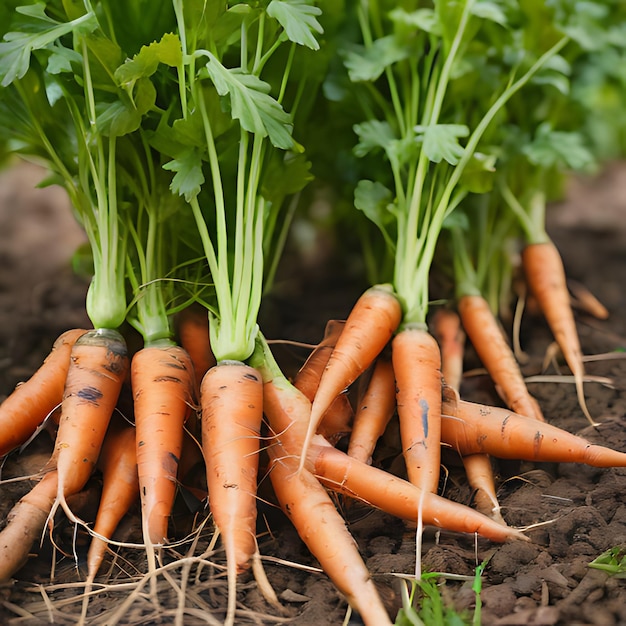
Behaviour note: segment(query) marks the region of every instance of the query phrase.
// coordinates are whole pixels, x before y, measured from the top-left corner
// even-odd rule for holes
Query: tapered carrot
[[[0,582],[8,580],[26,561],[34,542],[40,538],[56,498],[58,489],[57,472],[53,470],[45,474],[41,480],[16,504],[8,515],[6,527],[0,532]]]
[[[191,412],[193,399],[194,372],[190,357],[184,349],[168,342],[163,345],[155,345],[144,348],[134,355],[131,364],[131,380],[133,392],[136,430],[136,453],[142,508],[142,518],[145,540],[155,544],[161,544],[167,541],[168,522],[175,496],[178,467],[182,446],[184,424]]]
[[[440,470],[440,437],[442,381],[441,374],[441,358],[438,343],[428,331],[420,328],[408,327],[397,334],[392,341],[392,358],[396,381],[396,395],[402,445],[409,481],[425,491],[437,493]]]
[[[392,624],[355,542],[325,489],[308,470],[298,468],[298,461],[281,447],[279,441],[274,441],[268,450],[270,457],[269,475],[277,498],[283,510],[292,522],[301,538],[332,581],[346,597],[351,607],[358,612],[366,625],[381,626]]]
[[[597,319],[604,320],[608,319],[610,314],[608,310],[584,284],[569,279],[567,282],[573,297],[573,305],[585,312],[593,316]]]
[[[459,315],[450,309],[438,309],[433,317],[433,333],[440,345],[442,362],[442,373],[445,384],[459,393],[463,370],[463,356],[465,335],[461,327],[461,321]],[[464,467],[468,483],[474,491],[474,502],[477,510],[500,523],[505,524],[500,512],[500,506],[497,498],[494,475],[490,457],[486,454],[476,454],[461,457]]]
[[[443,379],[447,385],[459,391],[463,374],[463,366],[465,343],[465,335],[463,331],[458,313],[451,309],[439,308],[432,317],[432,334],[439,343],[441,355],[441,369]]]
[[[202,421],[202,443],[205,459],[210,508],[215,524],[221,535],[226,554],[229,586],[229,601],[227,621],[234,620],[236,575],[248,567],[250,559],[257,549],[256,538],[256,520],[257,508],[256,497],[260,432],[263,410],[263,387],[260,374],[253,368],[238,361],[222,361],[206,373],[201,387]]]
[[[522,263],[527,283],[531,292],[536,299],[574,377],[579,404],[586,417],[593,426],[595,423],[586,406],[583,384],[585,374],[580,343],[575,321],[571,307],[565,272],[561,256],[555,245],[550,241],[526,245],[522,252]]]
[[[463,295],[458,302],[458,309],[464,328],[482,363],[487,370],[499,394],[506,405],[515,412],[543,422],[544,418],[538,403],[528,390],[519,366],[499,324],[492,312],[487,300],[479,295]]]
[[[88,331],[81,329],[74,329],[65,332],[55,341],[51,351],[41,366],[28,381],[20,384],[0,405],[0,456],[4,455],[25,442],[62,401],[66,377],[70,362],[70,352],[77,339]]]
[[[209,334],[209,324],[207,311],[203,308],[192,305],[182,310],[177,317],[177,332],[180,344],[189,355],[194,367],[195,377],[198,391],[205,373],[217,363],[211,349]]]
[[[87,555],[87,582],[93,581],[100,567],[107,549],[107,539],[111,538],[119,523],[134,502],[138,499],[139,489],[136,454],[135,430],[132,426],[124,425],[120,422],[112,422],[105,437],[98,462],[98,466],[102,473],[103,484],[99,506],[93,528],[93,535]]]
[[[329,360],[330,356],[345,325],[345,321],[339,320],[328,320],[323,339],[313,350],[294,378],[293,384],[312,402],[317,392],[322,374]],[[331,404],[323,416],[317,431],[328,439],[332,444],[351,431],[351,424],[354,414],[349,399],[345,393],[340,393]]]
[[[575,462],[597,467],[626,467],[626,454],[615,450],[591,443],[583,438],[551,425],[512,412],[506,409],[469,402],[446,396],[443,407],[441,440],[463,455],[479,453],[488,453],[499,458],[524,460],[542,462]]]
[[[58,482],[57,501],[70,514],[65,498],[80,491],[87,481],[95,466],[108,425],[117,402],[120,391],[128,370],[128,359],[125,341],[117,331],[108,329],[98,329],[87,332],[77,340],[71,351],[71,361],[67,376],[61,409],[61,415],[55,445],[55,452],[58,456],[57,461]]]
[[[390,359],[381,355],[377,360],[365,393],[358,403],[355,415],[347,453],[348,455],[365,463],[371,463],[373,453],[378,440],[385,430],[396,409],[396,392],[394,370]]]
[[[344,328],[331,355],[322,375],[318,389],[312,404],[310,420],[303,446],[302,458],[313,435],[317,430],[322,417],[334,399],[368,368],[389,341],[400,322],[402,314],[401,306],[390,285],[378,285],[370,288],[361,295],[348,317]]]

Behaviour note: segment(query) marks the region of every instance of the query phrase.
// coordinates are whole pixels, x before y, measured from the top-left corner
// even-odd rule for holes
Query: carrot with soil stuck
[[[83,334],[76,342],[71,351],[71,360],[67,375],[55,448],[57,456],[58,490],[53,512],[57,505],[61,505],[70,518],[74,519],[65,499],[81,490],[89,478],[96,464],[106,432],[128,370],[128,360],[126,344],[123,338],[117,331],[109,329],[96,329]]]
[[[312,404],[310,420],[303,446],[300,468],[302,469],[307,448],[312,437],[316,432],[324,414],[337,396],[368,368],[389,341],[400,323],[402,315],[402,308],[390,285],[377,285],[366,290],[357,301],[347,319],[343,330],[331,354],[321,377],[318,389]]]
[[[458,309],[463,326],[475,350],[494,383],[499,394],[506,405],[515,412],[540,421],[545,421],[541,410],[537,401],[529,392],[518,364],[501,328],[486,299],[479,295],[464,295],[459,298]]]
[[[62,402],[66,378],[69,367],[71,350],[77,339],[88,331],[82,329],[71,329],[60,335],[54,343],[51,351],[40,367],[29,380],[18,385],[15,389],[0,405],[0,457],[26,442],[43,422]]]
[[[131,379],[134,401],[136,432],[136,453],[142,508],[142,521],[145,541],[154,544],[166,544],[169,518],[176,493],[178,465],[182,448],[184,424],[191,412],[193,403],[194,372],[190,357],[184,349],[173,344],[167,339],[162,344],[156,343],[137,352],[133,357],[131,365]]]
[[[216,526],[221,535],[226,554],[229,585],[227,619],[231,624],[234,618],[237,574],[248,568],[251,557],[257,551],[256,534],[258,460],[260,444],[260,430],[263,412],[263,387],[260,374],[252,367],[237,361],[222,361],[206,373],[201,387],[202,421],[202,444],[205,460],[210,509]]]
[[[447,392],[443,404],[441,441],[450,446],[463,456],[478,453],[487,453],[503,459],[515,459],[540,462],[581,463],[596,467],[626,467],[626,454],[612,449],[591,443],[585,439],[549,424],[514,413],[509,410],[461,400],[451,392]]]
[[[382,355],[376,361],[369,383],[363,397],[359,400],[353,423],[347,454],[352,457],[370,465],[375,447],[378,440],[385,430],[396,409],[396,391],[394,370],[390,359]]]
[[[435,339],[428,331],[418,327],[406,327],[393,338],[392,345],[392,359],[396,382],[396,395],[402,445],[409,481],[424,491],[436,493],[438,489],[440,469],[440,437],[442,380],[441,369],[441,357],[439,347]]]
[[[573,313],[562,258],[553,241],[528,244],[522,251],[522,264],[527,283],[532,294],[536,299],[574,377],[579,404],[585,416],[592,425],[596,424],[587,409],[583,386],[585,374],[579,338]]]

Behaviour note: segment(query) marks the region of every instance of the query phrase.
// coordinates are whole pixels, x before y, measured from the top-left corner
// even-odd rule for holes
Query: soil
[[[496,463],[502,513],[509,524],[528,528],[529,541],[497,545],[482,539],[427,528],[423,538],[422,567],[426,570],[467,576],[467,581],[441,577],[442,598],[459,611],[474,611],[475,595],[471,588],[476,565],[488,559],[482,580],[482,624],[487,625],[626,625],[626,582],[587,565],[606,549],[626,544],[626,468],[597,469],[574,464]],[[577,319],[584,354],[598,356],[585,365],[593,380],[584,386],[589,410],[600,425],[591,428],[578,405],[574,387],[555,374],[568,372],[560,362],[547,364],[549,379],[528,383],[551,423],[626,453],[626,276],[626,164],[616,163],[594,178],[572,181],[565,201],[550,208],[548,230],[562,253],[569,279],[590,289],[610,311],[608,320],[598,320],[579,310]],[[71,255],[85,239],[70,212],[64,195],[56,188],[34,189],[43,173],[35,167],[23,165],[0,173],[0,396],[34,373],[57,336],[67,328],[88,324],[83,308],[87,281],[71,271]],[[226,593],[221,552],[203,508],[189,493],[181,493],[172,521],[172,532],[177,538],[206,521],[194,535],[198,542],[175,544],[163,554],[168,570],[156,580],[156,599],[151,597],[142,550],[122,547],[117,559],[108,560],[90,598],[88,623],[113,623],[116,609],[118,624],[207,624],[222,622]],[[261,485],[259,543],[265,570],[283,609],[274,608],[263,599],[251,574],[243,577],[239,589],[237,623],[318,625],[360,622],[358,616],[347,617],[346,603],[316,564]],[[78,622],[85,577],[74,565],[86,555],[87,535],[58,517],[52,541],[47,536],[11,582],[0,587],[0,624],[72,624]],[[302,267],[280,283],[277,294],[263,312],[266,335],[308,342],[318,341],[326,319],[344,317],[363,285],[330,256],[318,265]],[[337,500],[392,616],[401,606],[399,574],[411,575],[415,569],[415,528],[359,503]],[[541,318],[528,314],[523,317],[520,339],[528,358],[523,371],[529,376],[538,375],[553,338]],[[2,480],[36,472],[50,451],[50,439],[44,432],[21,454],[8,457],[2,469]],[[448,474],[442,490],[447,497],[470,505],[473,498],[455,459],[446,459]],[[497,404],[498,400],[486,377],[479,372],[464,379],[462,394],[466,399]],[[32,483],[25,480],[0,485],[0,521]],[[83,519],[93,519],[99,489],[96,476],[83,496],[72,505]],[[136,509],[124,519],[115,539],[138,543],[140,528]],[[286,369],[297,366],[307,352],[295,347],[281,349],[280,356]],[[402,472],[400,462],[384,455],[393,442],[383,441],[377,457],[392,471]],[[466,366],[476,373],[477,361],[469,350]],[[176,588],[186,589],[182,603]],[[196,559],[179,560],[180,555],[193,555]]]

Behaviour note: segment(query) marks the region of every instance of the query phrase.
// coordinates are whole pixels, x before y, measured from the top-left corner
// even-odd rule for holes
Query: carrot
[[[433,335],[440,345],[442,377],[446,384],[459,391],[463,374],[463,366],[465,335],[463,331],[458,313],[451,309],[439,308],[432,317],[432,323]]]
[[[481,453],[462,456],[462,459],[469,485],[474,491],[474,502],[478,511],[486,515],[501,524],[506,524],[501,514],[496,492],[493,469],[489,455]]]
[[[338,339],[345,325],[345,321],[339,320],[328,320],[323,339],[313,350],[294,378],[294,386],[300,390],[312,402],[319,386],[320,379]],[[323,416],[317,431],[328,439],[331,443],[335,443],[342,437],[350,432],[354,414],[349,399],[345,393],[341,393],[333,401]]]
[[[456,532],[475,533],[493,541],[502,542],[513,539],[528,540],[520,531],[501,524],[471,508],[447,499],[430,492],[425,492],[411,483],[389,473],[349,457],[317,436],[311,444],[307,461],[307,466],[322,483],[330,489],[347,496],[359,499],[394,516],[417,523],[420,513],[423,523]]]
[[[545,421],[538,403],[528,390],[516,359],[486,299],[479,295],[463,295],[458,302],[458,310],[465,330],[481,361],[487,370],[499,394],[507,406],[516,412],[541,421]]]
[[[55,341],[51,351],[41,366],[28,381],[18,385],[15,390],[0,404],[0,457],[26,442],[29,438],[52,412],[61,404],[70,358],[71,349],[78,338],[88,331],[81,329],[74,329],[65,332]]]
[[[392,342],[392,359],[396,380],[396,395],[402,445],[409,481],[425,491],[437,493],[440,469],[440,434],[442,381],[441,376],[441,358],[437,341],[425,330],[414,327],[407,327],[395,336]]]
[[[201,386],[202,420],[202,443],[205,459],[210,508],[215,524],[221,535],[226,554],[229,585],[229,603],[227,621],[234,620],[236,575],[248,568],[250,559],[257,549],[256,538],[256,498],[260,431],[263,409],[263,387],[260,374],[253,368],[238,361],[222,361],[206,373]]]
[[[396,409],[395,384],[395,377],[391,360],[381,355],[376,362],[367,388],[357,407],[347,453],[348,455],[365,463],[371,463],[373,453],[378,440],[385,430]]]
[[[574,377],[579,404],[585,416],[592,425],[596,425],[586,406],[583,384],[585,374],[579,338],[571,306],[562,259],[555,245],[549,241],[526,245],[522,252],[522,264],[529,288],[536,299]]]
[[[161,544],[167,541],[168,522],[175,496],[178,465],[181,454],[184,424],[191,412],[193,400],[194,370],[190,358],[184,349],[168,342],[163,345],[156,344],[142,349],[133,356],[131,367],[131,380],[133,392],[136,430],[136,455],[142,507],[142,518],[145,540],[155,544]]]
[[[344,328],[333,350],[320,380],[319,386],[312,404],[310,420],[303,446],[302,459],[304,458],[310,439],[317,430],[322,417],[336,397],[367,369],[389,341],[400,322],[402,314],[401,305],[389,285],[378,285],[370,288],[361,295],[348,317]],[[305,462],[301,460],[300,468]]]
[[[307,469],[299,470],[297,460],[284,449],[277,440],[269,448],[270,463],[269,474],[276,496],[283,510],[297,530],[300,537],[336,586],[346,597],[351,607],[358,612],[366,625],[377,626],[392,625],[391,621],[353,538],[325,489]]]
[[[196,307],[192,305],[182,310],[177,317],[177,332],[180,345],[189,355],[193,364],[197,388],[199,390],[203,378],[206,372],[217,363],[211,349],[209,334],[209,324],[207,311],[201,307]]]
[[[500,458],[544,462],[571,462],[582,463],[596,467],[626,467],[626,454],[591,443],[583,438],[551,425],[517,414],[505,409],[459,400],[447,395],[443,405],[442,428],[441,440],[455,449],[463,456],[478,453],[487,453]]]
[[[584,284],[568,279],[567,283],[573,297],[572,305],[600,320],[604,320],[608,319],[610,315],[608,310]]]
[[[107,549],[107,539],[111,538],[119,523],[139,495],[139,487],[136,456],[135,429],[131,426],[124,426],[119,422],[111,423],[103,444],[98,462],[98,466],[102,472],[103,486],[98,511],[93,528],[93,535],[87,556],[87,582],[93,581],[100,567]]]
[[[120,391],[128,370],[127,348],[123,338],[116,330],[98,329],[86,332],[76,342],[71,351],[71,361],[67,376],[61,409],[61,415],[55,446],[58,476],[57,504],[61,504],[67,513],[72,516],[66,504],[66,497],[76,493],[82,489],[94,469],[109,422],[116,405]]]
[[[58,486],[57,472],[54,470],[46,473],[43,477],[13,508],[7,518],[7,525],[0,533],[0,582],[7,581],[27,560],[29,552],[35,541],[40,538],[56,498]]]

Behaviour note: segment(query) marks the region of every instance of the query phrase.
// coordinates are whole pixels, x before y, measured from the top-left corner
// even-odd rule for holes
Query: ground
[[[578,465],[500,462],[496,465],[503,515],[511,526],[529,527],[530,543],[515,542],[501,546],[480,539],[427,529],[422,552],[424,569],[469,576],[469,582],[446,580],[441,586],[443,597],[458,609],[473,609],[475,598],[470,585],[477,564],[488,558],[482,584],[482,624],[487,625],[626,625],[626,582],[587,565],[609,547],[626,546],[626,469],[596,469]],[[555,377],[529,383],[549,422],[621,451],[626,451],[626,291],[626,165],[617,163],[595,178],[572,181],[566,201],[553,206],[549,214],[549,231],[563,255],[569,279],[589,288],[608,307],[610,318],[600,321],[582,312],[576,313],[584,354],[596,357],[585,364],[592,381],[584,385],[589,409],[600,426],[590,427],[577,404],[573,385]],[[33,189],[42,172],[30,165],[0,173],[0,397],[34,372],[58,335],[67,328],[87,323],[84,311],[86,280],[75,275],[70,266],[70,255],[83,240],[61,192],[55,188]],[[129,547],[105,572],[90,602],[89,623],[125,624],[219,623],[226,587],[221,576],[222,554],[208,542],[214,539],[209,518],[193,553],[188,543],[173,548],[167,556],[169,577],[162,575],[157,583],[159,609],[154,608],[145,579],[138,585],[145,568],[140,551]],[[297,536],[271,502],[260,503],[260,546],[266,572],[283,606],[282,612],[264,602],[251,575],[243,578],[239,593],[238,623],[342,624],[346,616],[346,603],[309,556]],[[0,624],[77,624],[83,587],[72,558],[73,528],[61,521],[53,536],[58,549],[55,568],[51,575],[53,551],[47,539],[10,584],[0,586]],[[278,328],[288,328],[281,338],[313,342],[321,336],[325,319],[345,317],[360,287],[335,269],[331,260],[314,271],[308,269],[280,286],[279,294],[265,310],[266,335],[278,337]],[[397,574],[411,574],[415,567],[415,531],[411,526],[360,504],[338,501],[392,616],[401,604]],[[527,314],[522,325],[521,345],[529,357],[523,372],[537,376],[552,338],[541,319]],[[45,433],[19,457],[9,458],[3,467],[2,480],[35,472],[50,449]],[[472,496],[453,459],[449,459],[445,496],[469,504]],[[468,400],[498,402],[485,376],[466,377],[461,391]],[[173,521],[177,536],[183,536],[191,521],[203,519],[202,507],[194,518],[189,507],[198,503],[180,498]],[[0,521],[30,483],[23,481],[0,485]],[[139,541],[137,511],[132,511],[120,529],[118,540]],[[92,516],[98,488],[96,479],[84,498],[74,504],[83,517]],[[287,368],[304,356],[295,348],[283,351]],[[276,319],[286,305],[290,320],[300,319],[300,325],[283,326]],[[74,551],[83,556],[87,537],[78,532]],[[186,589],[185,613],[174,589],[181,586]],[[176,554],[196,554],[195,558],[176,562]],[[319,279],[331,267],[332,282]],[[470,368],[477,364],[470,351],[467,360]],[[551,365],[546,374],[558,373]]]

